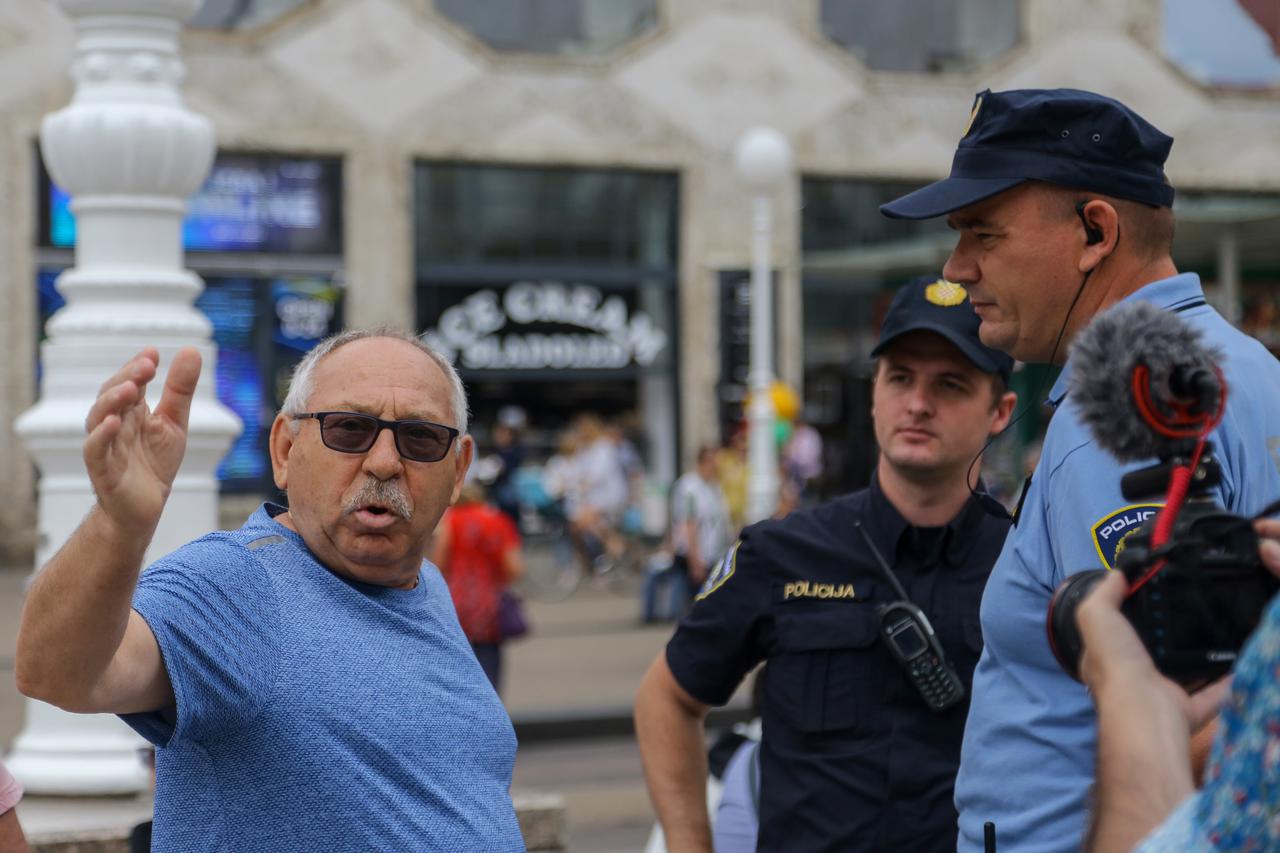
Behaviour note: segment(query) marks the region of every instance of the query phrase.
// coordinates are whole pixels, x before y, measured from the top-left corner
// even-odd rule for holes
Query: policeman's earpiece
[[[1086,235],[1086,245],[1094,245],[1103,241],[1104,237],[1103,231],[1091,225],[1086,219],[1084,213],[1085,202],[1078,202],[1075,207],[1076,212],[1080,219],[1084,228]]]

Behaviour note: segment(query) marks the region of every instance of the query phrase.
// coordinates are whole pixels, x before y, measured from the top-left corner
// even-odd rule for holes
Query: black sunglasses
[[[311,419],[319,420],[321,439],[326,447],[339,452],[356,454],[366,452],[373,446],[382,430],[388,429],[392,431],[398,452],[407,459],[422,462],[435,462],[444,458],[453,442],[460,432],[454,428],[423,420],[384,420],[367,414],[337,411],[291,414],[294,420]]]

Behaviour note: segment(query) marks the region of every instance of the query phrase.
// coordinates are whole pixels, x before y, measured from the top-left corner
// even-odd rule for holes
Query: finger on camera
[[[1280,544],[1277,540],[1268,538],[1261,541],[1259,547],[1259,554],[1265,566],[1276,576],[1280,578]]]
[[[1127,582],[1123,574],[1119,572],[1109,572],[1105,578],[1094,586],[1086,595],[1077,609],[1077,621],[1082,620],[1086,614],[1094,614],[1106,611],[1118,611],[1123,600],[1127,587]],[[1084,626],[1080,624],[1082,631]]]
[[[1119,611],[1127,585],[1123,575],[1114,571],[1096,585],[1088,593],[1077,608],[1075,615],[1078,629],[1086,647],[1089,645],[1089,638],[1093,636],[1104,636],[1112,631],[1111,626],[1124,619]]]
[[[1190,695],[1188,701],[1188,711],[1189,721],[1193,730],[1198,729],[1218,715],[1230,696],[1230,689],[1233,676],[1229,673],[1203,688]]]

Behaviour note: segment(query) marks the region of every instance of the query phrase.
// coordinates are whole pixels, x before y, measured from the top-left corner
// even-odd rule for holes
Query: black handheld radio
[[[943,649],[927,617],[922,610],[911,602],[906,592],[860,522],[854,522],[878,566],[898,596],[898,600],[879,607],[880,630],[892,655],[931,710],[938,712],[944,711],[962,701],[966,695],[963,684],[947,660]]]

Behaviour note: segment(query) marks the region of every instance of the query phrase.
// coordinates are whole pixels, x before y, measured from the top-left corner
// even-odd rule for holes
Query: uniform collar
[[[868,532],[875,546],[892,566],[900,546],[913,527],[901,514],[885,495],[878,481],[878,472],[873,471],[868,489],[870,523]],[[957,514],[944,526],[943,543],[940,553],[950,558],[949,562],[955,562],[973,541],[974,537],[963,535],[965,530],[977,523],[985,512],[979,500],[971,496]],[[985,493],[985,486],[980,479],[976,490],[980,493]]]
[[[1204,302],[1205,298],[1198,274],[1182,273],[1177,275],[1150,283],[1137,290],[1120,300],[1118,304],[1131,301],[1141,301],[1153,304],[1163,309],[1174,311],[1194,306],[1198,302]],[[1047,401],[1053,407],[1058,407],[1067,395],[1072,368],[1069,360],[1063,367],[1049,394]]]

